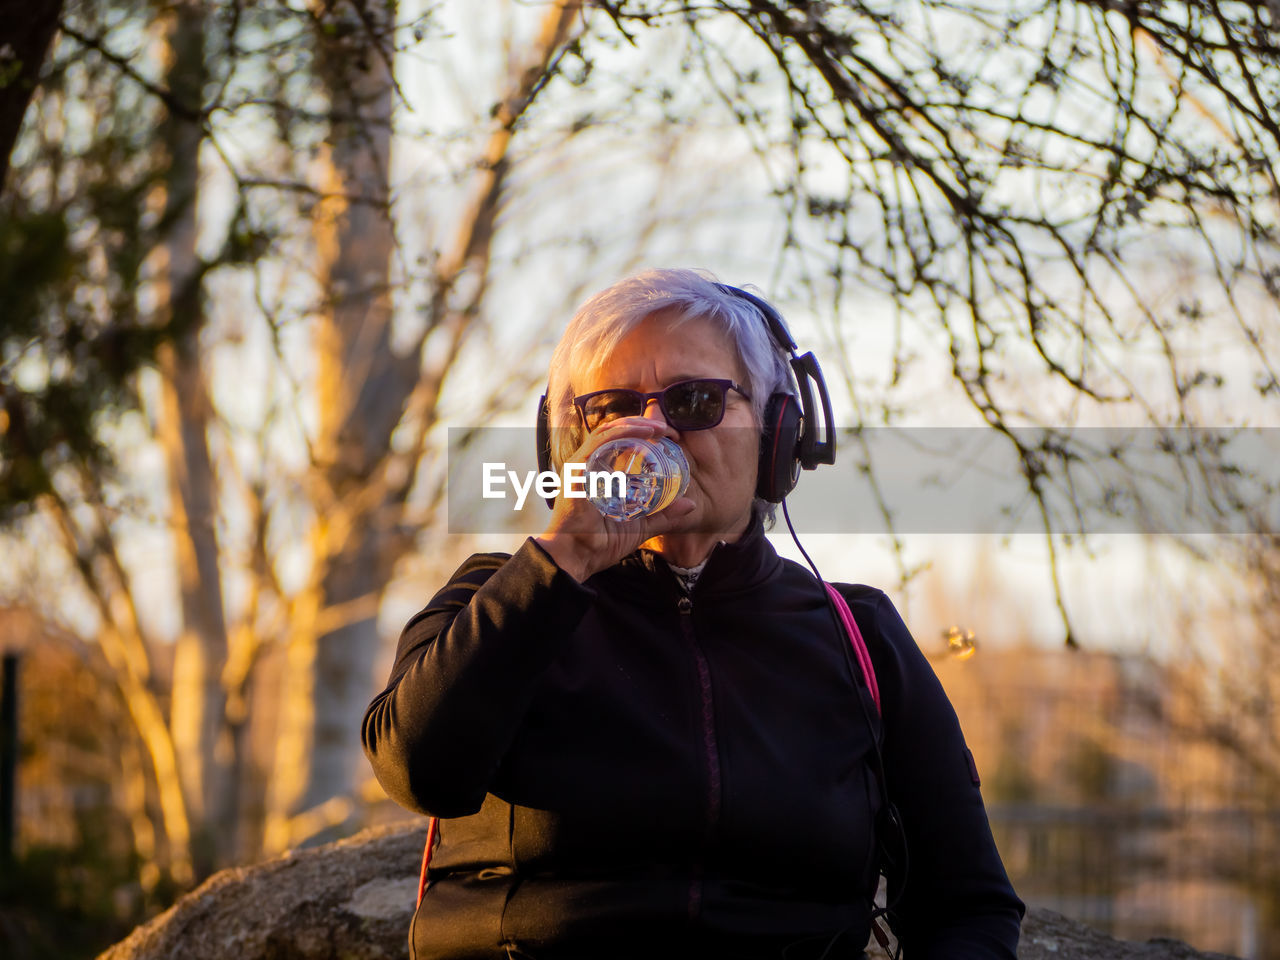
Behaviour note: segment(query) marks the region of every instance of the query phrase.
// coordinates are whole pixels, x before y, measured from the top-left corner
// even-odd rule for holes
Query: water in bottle
[[[656,513],[669,505],[686,491],[690,474],[688,463],[679,445],[668,437],[650,438],[621,438],[606,442],[596,449],[586,462],[587,490],[591,501],[606,518],[621,521]],[[592,483],[592,474],[620,472],[625,475],[625,489],[620,497],[615,483]]]

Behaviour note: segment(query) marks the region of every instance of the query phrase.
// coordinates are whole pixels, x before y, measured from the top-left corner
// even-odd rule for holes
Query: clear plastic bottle
[[[621,438],[601,444],[586,461],[587,489],[590,500],[607,519],[622,521],[656,513],[669,505],[686,491],[690,474],[687,460],[678,444],[665,436],[654,439],[636,438]],[[616,471],[626,474],[625,496],[592,496],[592,473],[610,473]],[[596,493],[617,492],[616,484],[599,484]]]

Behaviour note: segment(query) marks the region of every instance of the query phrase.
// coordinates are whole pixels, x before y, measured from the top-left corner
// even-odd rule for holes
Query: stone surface
[[[425,824],[421,822],[408,826],[378,828],[328,846],[293,852],[279,859],[251,867],[229,869],[216,874],[165,912],[101,955],[100,960],[384,960],[408,957],[407,934],[415,900]]]
[[[1092,960],[1097,957],[1106,960],[1231,960],[1222,954],[1201,952],[1181,942],[1162,938],[1143,942],[1120,941],[1094,930],[1064,916],[1047,910],[1030,910],[1024,920],[1018,954],[1021,960]]]
[[[298,851],[262,865],[223,871],[102,955],[101,960],[407,960],[407,935],[415,898],[425,826],[420,823],[369,830],[353,838],[313,850]],[[1024,922],[1019,960],[1224,960],[1223,955],[1202,953],[1171,939],[1142,943],[1119,941],[1050,911],[1032,910]]]

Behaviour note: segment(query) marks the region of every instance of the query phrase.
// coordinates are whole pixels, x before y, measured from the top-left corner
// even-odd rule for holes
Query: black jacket
[[[364,745],[377,777],[392,798],[408,808],[445,818],[411,939],[417,958],[582,957],[816,957],[837,937],[829,957],[862,955],[876,873],[874,824],[881,800],[873,769],[873,741],[882,724],[851,670],[819,583],[806,570],[779,557],[757,527],[739,541],[716,548],[688,598],[663,560],[643,550],[578,585],[530,539],[515,555],[475,555],[404,629],[388,688],[373,701],[364,720]],[[892,919],[908,958],[1014,958],[1022,909],[995,849],[968,751],[945,693],[884,593],[864,586],[842,587],[872,654],[883,700],[883,753],[886,782],[905,829],[910,867]]]

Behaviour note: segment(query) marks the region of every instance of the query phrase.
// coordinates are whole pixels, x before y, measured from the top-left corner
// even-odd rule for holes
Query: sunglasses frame
[[[629,388],[609,388],[574,397],[573,404],[579,414],[583,428],[589,432],[593,429],[588,424],[586,408],[586,402],[595,397],[606,394],[623,393],[640,398],[640,408],[637,416],[642,416],[651,400],[656,399],[667,422],[672,428],[682,432],[709,429],[719,425],[727,409],[729,391],[734,390],[750,402],[751,396],[735,381],[721,378],[697,377],[672,383],[662,390],[647,393]],[[721,389],[721,404],[720,415],[713,423],[694,427],[682,427],[673,422],[667,407],[666,393],[675,388],[694,383],[714,384]]]

